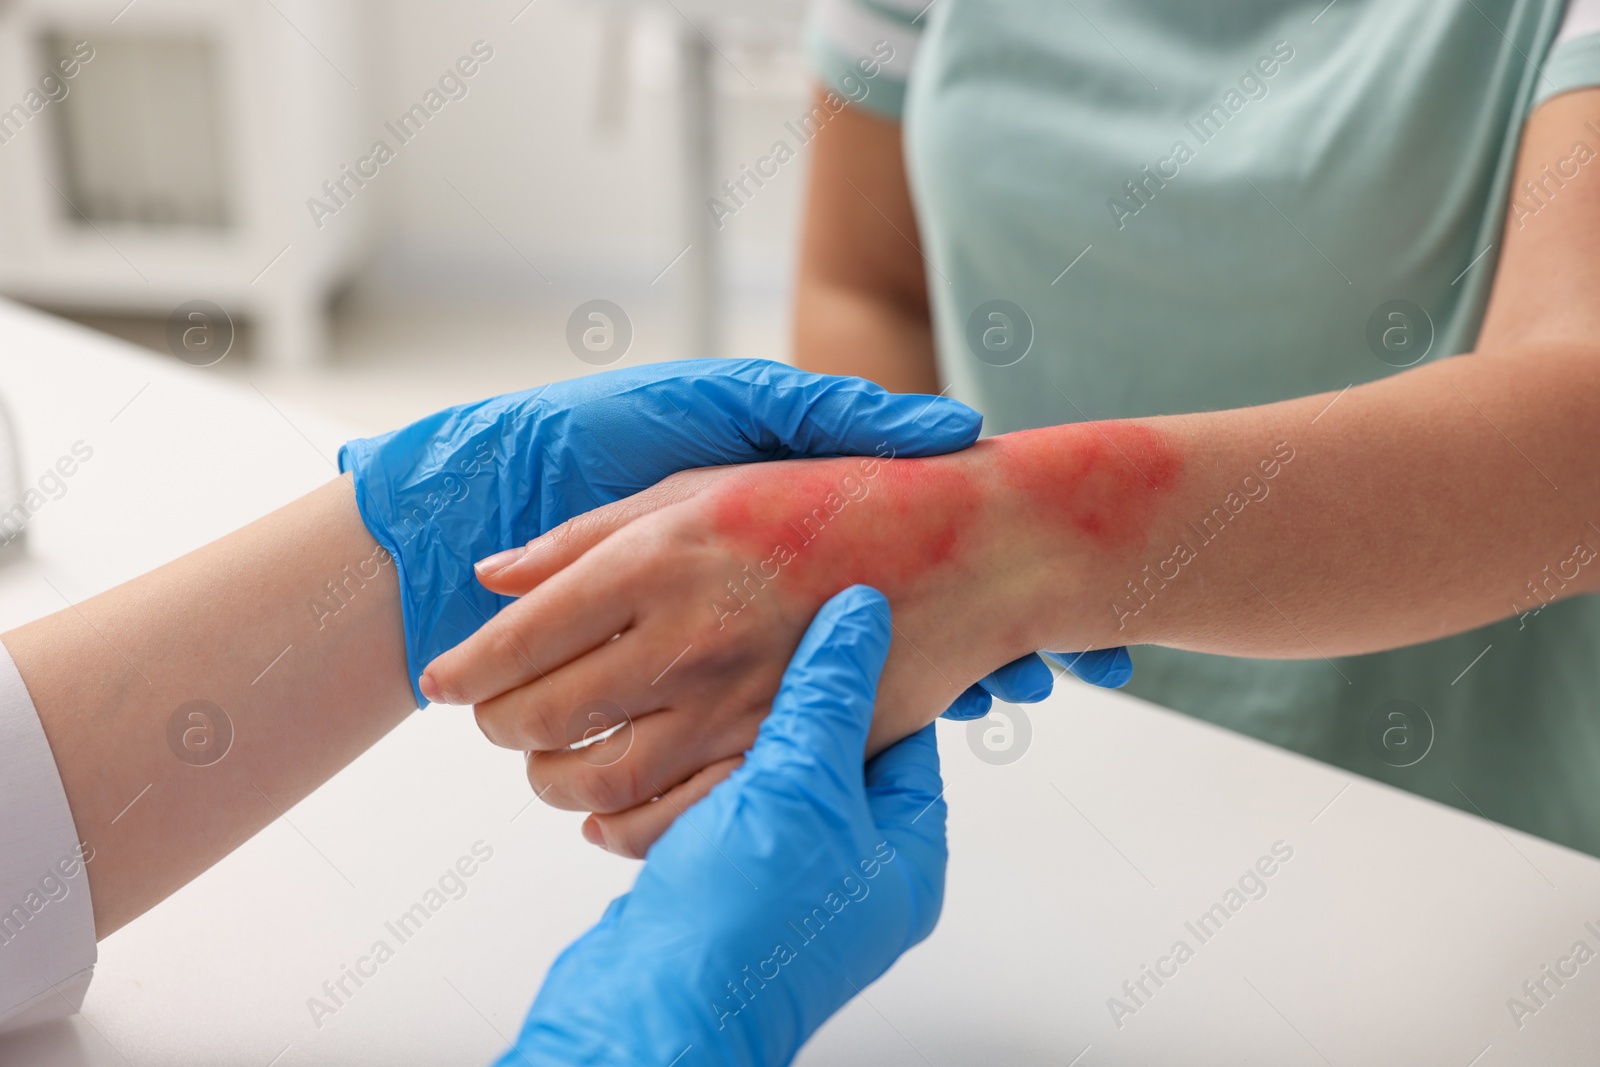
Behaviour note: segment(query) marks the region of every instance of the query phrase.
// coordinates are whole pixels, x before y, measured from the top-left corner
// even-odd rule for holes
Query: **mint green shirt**
[[[1086,420],[1235,408],[1339,389],[1472,348],[1494,274],[1520,131],[1534,104],[1556,93],[1600,84],[1600,18],[1590,0],[1425,0],[989,0],[915,0],[822,0],[812,19],[813,58],[823,78],[862,106],[900,119],[924,247],[941,371],[956,396],[983,411],[989,433]],[[1150,647],[1135,650],[1132,694],[1600,856],[1600,603],[1582,596],[1455,637],[1373,655],[1296,661],[1236,659]],[[1600,181],[1600,128],[1592,128],[1564,165],[1570,181]],[[1543,195],[1519,191],[1518,218],[1560,195],[1554,184]],[[1573,529],[1572,538],[1600,551],[1600,531]]]

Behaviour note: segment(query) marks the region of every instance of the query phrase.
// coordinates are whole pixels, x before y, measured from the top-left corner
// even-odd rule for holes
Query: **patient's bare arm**
[[[1336,393],[1232,411],[1047,428],[993,438],[965,452],[926,460],[887,459],[870,475],[859,460],[802,461],[698,473],[662,486],[660,510],[641,497],[552,534],[488,583],[504,593],[531,592],[429,668],[424,683],[477,706],[480,724],[496,743],[534,751],[529,774],[549,802],[617,817],[593,824],[619,851],[639,851],[694,794],[670,790],[735,757],[748,746],[808,618],[828,595],[856,582],[878,586],[894,605],[896,634],[879,692],[872,751],[926,724],[977,678],[1032,649],[1077,650],[1143,642],[1237,656],[1307,658],[1363,653],[1446,636],[1510,614],[1544,565],[1568,559],[1600,512],[1594,407],[1600,403],[1600,348],[1584,343],[1485,349]],[[632,718],[631,749],[615,762],[563,749],[593,723],[573,713],[586,706],[611,719]],[[1560,595],[1600,589],[1600,568],[1578,567]],[[666,791],[667,801],[615,816]]]

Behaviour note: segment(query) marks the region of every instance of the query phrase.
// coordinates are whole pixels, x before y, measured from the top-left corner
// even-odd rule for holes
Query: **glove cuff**
[[[352,474],[358,510],[370,533],[393,558],[399,582],[409,678],[419,707],[427,703],[418,685],[422,671],[438,655],[466,639],[511,600],[489,592],[478,583],[472,566],[477,560],[509,546],[521,509],[513,503],[539,500],[537,465],[528,463],[517,485],[505,485],[511,443],[504,440],[500,420],[487,403],[443,411],[393,433],[347,442],[339,452],[339,469]]]

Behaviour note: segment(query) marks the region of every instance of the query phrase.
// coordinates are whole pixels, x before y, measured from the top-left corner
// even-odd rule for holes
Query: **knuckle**
[[[541,751],[553,751],[565,748],[568,743],[564,730],[553,726],[547,717],[537,708],[523,708],[518,715],[518,726],[522,740],[526,743],[521,747]]]
[[[474,708],[474,717],[479,729],[490,742],[498,747],[519,749],[524,747],[516,743],[505,729],[500,716],[491,704],[476,704]]]
[[[505,618],[503,613],[488,622],[481,632],[486,642],[483,652],[484,657],[490,662],[500,663],[510,667],[520,663],[532,663],[518,641],[516,628],[514,620]]]
[[[628,859],[644,859],[647,851],[659,833],[652,834],[647,830],[630,825],[619,826],[615,831],[609,829],[605,831],[609,851]]]
[[[551,789],[552,784],[547,773],[546,761],[539,758],[539,754],[535,752],[528,752],[526,756],[525,773],[530,786],[538,797],[552,803],[547,796]]]
[[[574,542],[579,540],[584,527],[586,515],[580,515],[566,520],[549,530],[541,537],[531,543],[530,547],[537,545],[547,550],[558,554],[569,548]]]
[[[532,750],[527,756],[527,778],[537,797],[552,808],[571,811],[586,810],[584,806],[571,795],[571,784],[560,763],[548,754]]]
[[[537,705],[532,702],[526,687],[474,705],[474,713],[480,729],[491,742],[501,747],[523,750],[550,750],[565,747],[566,740],[558,731],[552,730]]]
[[[636,802],[637,784],[631,767],[623,761],[604,767],[595,767],[578,762],[574,786],[576,797],[588,810],[602,814],[610,814],[625,810]]]

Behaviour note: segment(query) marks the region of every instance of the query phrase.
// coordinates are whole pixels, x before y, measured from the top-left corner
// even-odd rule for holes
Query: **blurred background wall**
[[[198,300],[220,308],[235,327],[227,355],[205,372],[246,378],[269,395],[323,410],[376,430],[448,403],[592,371],[617,354],[575,354],[567,333],[575,309],[599,298],[622,310],[633,337],[618,365],[712,353],[787,358],[789,302],[805,151],[715,229],[706,202],[714,186],[766,152],[806,108],[809,79],[799,51],[801,0],[723,5],[702,0],[451,0],[14,0],[0,12],[0,109],[19,102],[78,40],[95,50],[56,100],[10,132],[0,116],[0,185],[11,208],[0,232],[0,290],[195,364],[206,361],[172,348],[171,313]],[[222,176],[238,236],[219,242],[206,229],[127,220],[66,171],[99,167],[99,185],[182,184],[173,202],[192,207],[208,164],[192,152],[196,139],[214,136],[224,144]],[[171,50],[140,74],[129,46],[162,38],[209,42],[210,91],[175,77]],[[451,92],[418,132],[393,125],[466,59],[475,72],[447,83]],[[341,176],[382,139],[394,152],[359,189]],[[346,204],[319,188],[326,179],[342,182]],[[314,325],[293,322],[309,300]],[[712,299],[699,291],[711,263]],[[709,334],[698,309],[715,308]],[[203,131],[208,107],[221,130]],[[317,215],[311,198],[339,209]]]

